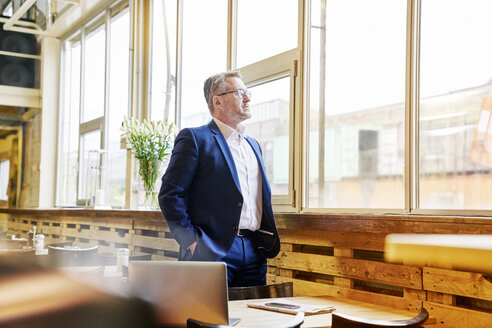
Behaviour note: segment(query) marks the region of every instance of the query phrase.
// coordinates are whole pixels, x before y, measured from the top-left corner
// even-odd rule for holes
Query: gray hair
[[[242,77],[239,71],[229,71],[227,72],[219,73],[209,77],[205,80],[204,85],[204,94],[210,113],[213,114],[213,96],[220,90],[226,87],[226,79],[235,77],[242,79]]]

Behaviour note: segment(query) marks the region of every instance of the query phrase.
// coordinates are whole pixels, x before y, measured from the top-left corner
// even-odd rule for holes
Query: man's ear
[[[221,108],[222,106],[222,102],[220,97],[218,96],[213,96],[213,102],[214,108]]]

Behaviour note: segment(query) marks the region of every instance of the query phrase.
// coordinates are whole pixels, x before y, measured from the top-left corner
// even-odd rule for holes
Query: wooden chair
[[[44,246],[49,247],[47,246],[55,247],[59,247],[72,246],[73,242],[71,241],[62,241],[64,242],[49,243]]]
[[[48,253],[50,260],[50,264],[54,266],[88,266],[98,265],[96,256],[98,248],[97,244],[96,246],[88,248],[80,248],[62,247],[58,247],[48,246]]]
[[[266,298],[289,297],[293,297],[293,282],[285,282],[283,283],[273,284],[261,286],[239,287],[232,287],[228,288],[228,294],[229,300],[238,300],[253,299]]]
[[[299,312],[294,318],[284,323],[267,326],[262,325],[261,328],[297,328],[301,327],[301,326],[304,321],[304,312]],[[191,318],[187,320],[187,328],[230,328],[234,326],[227,325],[220,325],[212,324],[196,320]],[[252,328],[254,327],[249,327]]]
[[[429,315],[428,311],[422,307],[419,313],[413,318],[405,320],[392,321],[376,320],[370,320],[335,312],[332,313],[332,328],[418,328],[428,319]]]

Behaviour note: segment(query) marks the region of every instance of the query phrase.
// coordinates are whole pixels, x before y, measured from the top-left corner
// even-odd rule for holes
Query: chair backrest
[[[422,307],[419,313],[413,318],[405,320],[391,321],[377,320],[373,320],[365,319],[335,312],[332,313],[332,328],[418,328],[428,319],[429,315],[428,311]]]
[[[239,287],[228,287],[228,294],[229,300],[238,300],[253,299],[266,298],[289,297],[293,297],[293,282],[285,282],[283,283],[273,284],[261,286]]]
[[[50,246],[53,247],[59,247],[72,246],[73,242],[71,241],[64,241],[62,242],[50,243],[45,246],[48,247]]]
[[[304,320],[304,312],[298,312],[296,316],[290,320],[286,322],[278,324],[272,325],[261,325],[262,328],[300,328]],[[232,326],[211,324],[190,318],[187,321],[187,328],[230,328],[234,326]],[[246,326],[242,328],[247,328]],[[249,328],[254,328],[253,326]]]
[[[55,266],[86,266],[99,265],[96,257],[98,246],[96,246],[88,248],[56,247],[48,246],[48,252],[50,259],[51,264]]]

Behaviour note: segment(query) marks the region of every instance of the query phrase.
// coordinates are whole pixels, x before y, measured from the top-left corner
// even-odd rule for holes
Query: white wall
[[[41,47],[42,51],[41,58],[41,84],[42,104],[41,147],[40,172],[39,195],[39,207],[53,207],[55,203],[56,172],[57,142],[58,114],[59,85],[60,47],[61,43],[59,39],[48,37],[44,37],[41,42]]]

